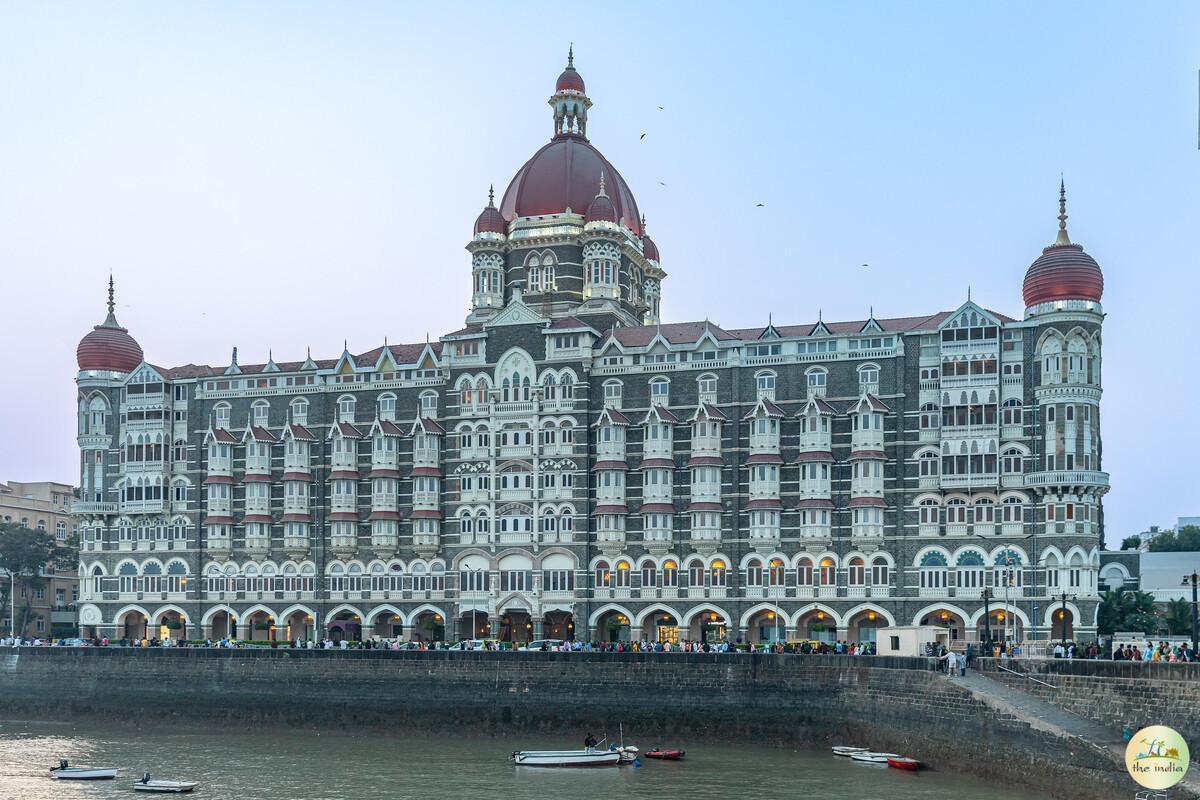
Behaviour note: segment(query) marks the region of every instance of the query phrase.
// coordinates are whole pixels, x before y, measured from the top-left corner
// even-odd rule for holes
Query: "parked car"
[[[524,650],[540,651],[545,650],[557,650],[563,646],[565,640],[557,639],[543,639],[539,640],[534,640],[525,645]]]
[[[484,650],[489,648],[495,650],[501,649],[501,643],[495,639],[472,639],[470,640],[461,640],[451,645],[448,649],[455,650]]]

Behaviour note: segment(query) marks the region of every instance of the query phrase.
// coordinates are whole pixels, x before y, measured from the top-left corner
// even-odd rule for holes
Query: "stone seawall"
[[[0,656],[0,717],[72,718],[87,714],[138,723],[288,725],[402,732],[454,729],[474,734],[497,735],[523,731],[560,732],[574,740],[584,729],[614,730],[623,723],[627,738],[644,741],[697,740],[759,741],[773,745],[852,743],[909,754],[939,769],[965,769],[986,777],[1020,782],[1062,799],[1128,797],[1129,781],[1108,755],[1078,740],[1056,738],[988,708],[969,691],[932,670],[928,660],[878,657],[663,654],[425,652],[248,650],[23,649],[18,656]]]
[[[1085,718],[1099,722],[1119,732],[1127,723],[1135,729],[1150,724],[1161,724],[1176,728],[1188,742],[1200,742],[1200,664],[1182,664],[1051,659],[1016,660],[976,659],[976,668],[990,677]]]

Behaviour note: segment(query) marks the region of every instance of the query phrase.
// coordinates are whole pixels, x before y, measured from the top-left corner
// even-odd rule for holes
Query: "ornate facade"
[[[1027,270],[1024,319],[1013,319],[969,301],[954,310],[916,316],[731,329],[708,322],[660,323],[659,301],[666,274],[628,184],[586,138],[590,98],[570,62],[551,96],[554,137],[517,172],[497,208],[491,195],[468,244],[472,308],[465,327],[429,343],[383,346],[330,359],[242,365],[234,353],[228,366],[155,367],[111,313],[79,346],[79,441],[81,449],[81,626],[98,635],[279,637],[612,638],[870,639],[886,624],[946,624],[955,637],[976,638],[986,626],[1009,637],[1094,636],[1104,492],[1099,415],[1103,280],[1098,265],[1067,236],[1064,192],[1058,238]]]

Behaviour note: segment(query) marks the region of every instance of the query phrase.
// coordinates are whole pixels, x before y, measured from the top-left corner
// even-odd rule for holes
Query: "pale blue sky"
[[[1145,526],[1200,512],[1195,338],[1188,332],[1198,288],[1197,38],[1200,4],[780,4],[453,4],[310,3],[9,3],[0,6],[0,255],[8,377],[0,408],[0,479],[78,481],[74,435],[74,347],[101,318],[108,270],[116,273],[119,316],[155,364],[226,363],[235,344],[244,364],[267,357],[336,356],[345,337],[354,351],[390,341],[417,341],[459,327],[469,300],[469,259],[463,248],[492,181],[499,191],[552,132],[547,98],[571,40],[592,100],[588,134],[631,184],[670,274],[663,291],[666,320],[709,318],[726,326],[812,321],[822,308],[826,319],[919,314],[955,307],[967,296],[1015,317],[1022,315],[1021,282],[1026,267],[1054,237],[1058,174],[1067,176],[1071,235],[1102,264],[1106,279],[1104,461],[1114,486],[1106,501],[1110,543]]]

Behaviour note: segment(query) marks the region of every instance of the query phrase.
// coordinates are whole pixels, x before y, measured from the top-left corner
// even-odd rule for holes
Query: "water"
[[[566,769],[515,767],[506,758],[513,749],[574,748],[580,743],[540,737],[486,738],[390,734],[208,728],[184,731],[177,726],[138,729],[94,722],[62,723],[0,721],[0,797],[24,800],[132,798],[131,783],[146,769],[157,778],[200,781],[196,796],[216,800],[454,800],[469,798],[540,798],[579,797],[662,798],[809,797],[824,800],[952,800],[1034,800],[1035,795],[943,771],[903,772],[834,757],[826,750],[803,751],[710,743],[633,741],[644,750],[655,745],[683,746],[688,752],[683,762],[658,762],[643,758],[641,767]],[[118,780],[93,783],[58,782],[46,771],[62,757],[77,765],[116,766],[124,768]]]

